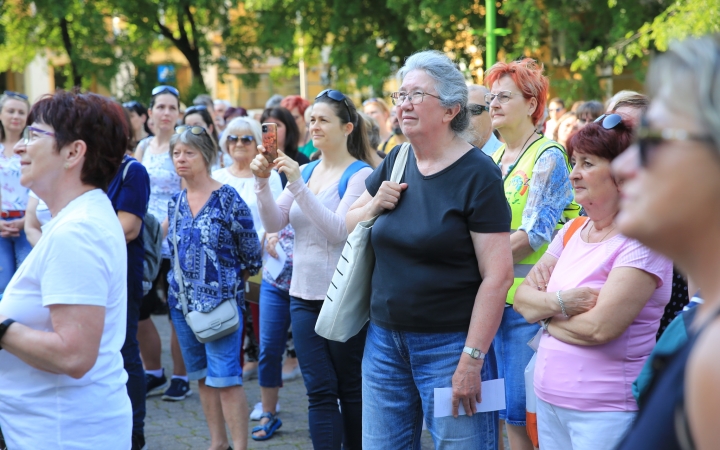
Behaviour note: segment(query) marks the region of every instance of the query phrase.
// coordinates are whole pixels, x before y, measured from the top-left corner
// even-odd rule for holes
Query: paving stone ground
[[[147,399],[147,413],[145,425],[146,440],[149,450],[206,450],[210,444],[209,435],[199,399],[196,382],[191,382],[191,388],[194,393],[182,402],[169,402],[161,400],[160,395]],[[297,450],[312,450],[312,445],[308,431],[307,412],[308,403],[302,378],[285,383],[280,392],[281,411],[279,417],[284,424],[271,440],[263,442],[249,441],[248,449]],[[167,316],[152,316],[161,336],[163,348],[162,361],[168,376],[172,367],[169,342],[170,329]],[[260,400],[260,392],[257,379],[245,382],[245,389],[250,409]],[[434,448],[431,436],[424,431],[422,441],[422,450],[430,450]],[[251,421],[250,428],[258,424]]]

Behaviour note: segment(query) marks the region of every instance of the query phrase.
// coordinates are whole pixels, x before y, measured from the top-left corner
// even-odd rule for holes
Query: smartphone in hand
[[[278,151],[277,140],[277,123],[262,123],[262,136],[263,146],[266,152],[264,155],[268,162],[272,164],[278,156],[277,149]]]

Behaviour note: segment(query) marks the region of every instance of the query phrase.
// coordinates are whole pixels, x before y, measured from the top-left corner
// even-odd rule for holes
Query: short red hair
[[[285,108],[289,111],[291,111],[295,108],[297,108],[300,114],[304,115],[306,109],[310,106],[309,102],[298,95],[291,95],[286,97],[281,101],[280,106]]]
[[[574,152],[601,157],[609,161],[613,160],[628,148],[633,143],[633,130],[627,117],[624,117],[622,122],[613,128],[608,130],[603,127],[601,123],[590,123],[571,134],[567,142],[567,149],[568,157],[572,158]]]
[[[485,85],[489,90],[494,83],[505,76],[509,76],[521,91],[525,99],[535,98],[537,102],[537,106],[531,117],[534,125],[537,125],[543,118],[549,87],[549,83],[548,78],[543,75],[543,67],[531,58],[525,58],[519,61],[513,61],[509,63],[502,62],[498,62],[491,67],[487,72],[485,78]]]

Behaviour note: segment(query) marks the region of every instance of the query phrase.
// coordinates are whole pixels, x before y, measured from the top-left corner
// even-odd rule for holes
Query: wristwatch
[[[486,355],[485,353],[478,349],[466,346],[463,348],[463,352],[469,354],[471,358],[478,360],[484,360]]]
[[[12,319],[8,318],[0,324],[0,341],[1,341],[3,337],[10,325],[11,325],[16,322]],[[2,346],[0,344],[0,350],[2,350]]]

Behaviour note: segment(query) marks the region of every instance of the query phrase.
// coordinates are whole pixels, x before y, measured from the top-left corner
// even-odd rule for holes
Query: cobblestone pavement
[[[145,425],[145,434],[149,450],[206,450],[209,445],[209,435],[199,399],[196,382],[191,382],[193,394],[181,402],[169,402],[161,400],[160,395],[147,399],[147,413]],[[308,429],[306,391],[301,378],[286,383],[280,392],[281,411],[279,415],[283,425],[271,440],[264,442],[257,442],[249,440],[248,449],[299,450],[311,450],[312,446]],[[152,316],[162,339],[163,351],[162,360],[168,377],[172,366],[169,349],[169,338],[170,330],[167,316]],[[245,389],[250,409],[260,400],[260,392],[257,379],[245,382]],[[430,435],[424,431],[422,443],[422,450],[430,450],[434,448]],[[250,427],[256,426],[258,422],[250,422]]]

